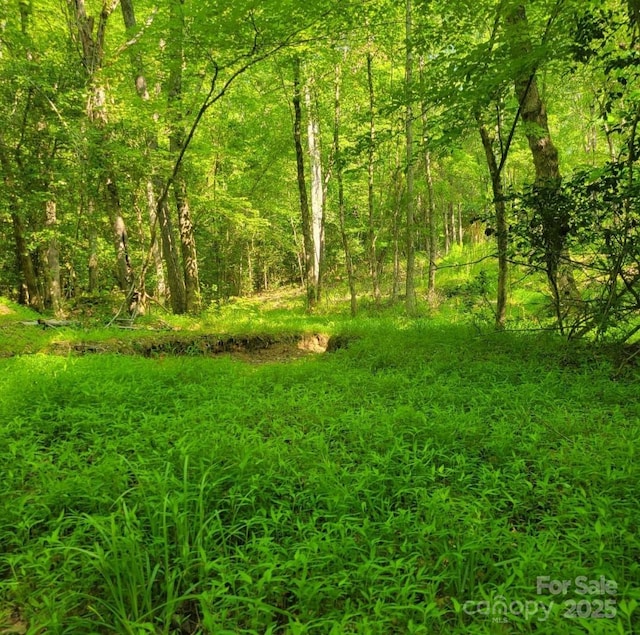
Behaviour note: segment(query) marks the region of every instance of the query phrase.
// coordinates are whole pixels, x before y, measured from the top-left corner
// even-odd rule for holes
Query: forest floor
[[[313,315],[304,314],[299,294],[237,300],[194,318],[145,317],[139,330],[107,328],[98,321],[73,328],[46,328],[22,325],[34,316],[9,302],[0,307],[0,579],[0,633],[332,634],[475,633],[631,633],[640,631],[640,508],[636,494],[640,475],[640,370],[616,352],[538,332],[494,332],[484,315],[485,300],[463,290],[450,296],[454,305],[409,320],[393,306],[380,311],[364,306],[361,318],[350,320],[345,304],[335,296]]]

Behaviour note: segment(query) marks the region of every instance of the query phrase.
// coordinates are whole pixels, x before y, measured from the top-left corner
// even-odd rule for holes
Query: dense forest
[[[0,635],[561,635],[640,634],[640,207],[640,0],[0,0]]]
[[[233,3],[131,0],[3,1],[0,39],[1,171],[0,277],[3,294],[42,311],[61,313],[88,300],[121,303],[130,314],[142,314],[155,302],[177,313],[196,313],[213,302],[292,284],[304,285],[310,309],[320,298],[324,284],[347,281],[355,314],[358,298],[402,300],[411,314],[420,300],[437,298],[437,264],[453,245],[491,241],[490,256],[498,259],[495,320],[502,327],[507,317],[510,263],[545,275],[554,326],[573,335],[603,334],[614,326],[625,340],[633,334],[640,301],[638,222],[638,74],[640,6],[638,2],[569,0],[449,2],[239,2]]]

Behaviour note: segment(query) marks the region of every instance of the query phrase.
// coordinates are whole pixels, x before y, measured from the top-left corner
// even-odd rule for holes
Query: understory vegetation
[[[0,0],[0,635],[319,635],[640,634],[640,389],[640,0],[366,0]]]
[[[640,405],[637,399],[638,375],[632,348],[611,350],[538,332],[496,332],[483,297],[492,275],[479,265],[465,271],[452,268],[443,282],[449,296],[437,310],[423,306],[423,316],[409,319],[392,307],[363,310],[358,320],[348,318],[348,299],[338,302],[339,290],[328,291],[327,306],[308,316],[302,292],[229,303],[194,319],[167,317],[183,338],[208,333],[263,334],[324,333],[337,343],[332,351],[293,359],[256,359],[204,354],[201,348],[134,356],[127,341],[165,338],[177,331],[62,328],[42,330],[15,322],[29,318],[28,311],[9,304],[0,324],[4,354],[23,353],[0,360],[0,462],[3,467],[0,496],[0,621],[5,633],[231,633],[372,633],[631,633],[637,628],[640,572],[640,511],[637,504]],[[617,584],[616,595],[538,592],[537,581],[542,575],[551,580],[608,580]],[[54,342],[87,341],[121,343],[93,354],[51,354]],[[544,296],[531,292],[528,305],[511,306],[533,328],[530,311]]]

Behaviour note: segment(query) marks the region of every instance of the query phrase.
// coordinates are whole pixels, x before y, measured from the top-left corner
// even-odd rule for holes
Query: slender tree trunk
[[[88,271],[88,287],[89,293],[96,293],[99,289],[99,267],[98,244],[98,235],[93,225],[89,230],[89,248]],[[89,209],[89,217],[93,219],[93,203],[90,199],[88,203]]]
[[[457,229],[458,227],[457,241],[459,246],[463,246],[463,231],[462,208],[462,203],[459,202],[457,206]]]
[[[151,255],[153,259],[156,272],[156,284],[157,298],[161,303],[168,296],[169,292],[166,283],[163,263],[161,250],[158,242],[154,240],[151,246]],[[157,205],[154,188],[152,180],[148,180],[146,184],[146,197],[149,225],[152,229],[158,224],[157,215]]]
[[[507,254],[508,246],[508,231],[502,177],[494,152],[494,139],[485,126],[479,122],[479,130],[491,178],[496,224],[496,234],[498,250],[498,283],[496,317],[496,328],[503,329],[506,321],[508,266]]]
[[[184,17],[183,10],[184,0],[170,0],[170,30],[168,46],[170,57],[170,64],[168,84],[168,102],[170,114],[170,151],[175,155],[179,154],[184,142],[184,132],[182,102],[182,69],[184,61],[183,41],[184,37]],[[200,287],[196,244],[187,191],[187,185],[181,168],[173,183],[174,197],[178,213],[178,226],[181,247],[185,292],[185,305],[188,312],[196,313],[201,309]]]
[[[407,312],[411,314],[415,312],[416,308],[415,277],[415,223],[414,176],[413,153],[413,109],[412,105],[413,63],[412,28],[412,0],[406,0],[406,56],[405,73],[406,107],[405,131],[406,137],[406,252],[407,263],[406,278],[406,304]]]
[[[304,152],[302,146],[302,136],[301,131],[302,125],[301,90],[301,65],[299,57],[295,57],[293,63],[293,82],[294,86],[293,95],[294,117],[294,140],[296,153],[297,171],[297,179],[301,209],[304,255],[304,275],[307,297],[307,304],[309,309],[313,308],[316,303],[315,280],[313,270],[314,248],[312,229],[305,174],[304,159]]]
[[[400,237],[402,209],[402,180],[401,176],[402,172],[401,166],[397,165],[394,178],[395,183],[394,206],[393,210],[392,227],[393,261],[392,301],[396,303],[399,297],[401,280],[400,251]],[[395,160],[399,163],[398,155]]]
[[[306,82],[304,90],[305,102],[308,120],[307,131],[307,138],[311,168],[311,217],[313,248],[313,274],[315,297],[316,304],[320,299],[321,269],[323,250],[324,202],[321,158],[319,121],[314,106],[312,98],[311,82]]]
[[[431,154],[429,148],[428,105],[424,95],[425,95],[423,71],[424,67],[424,60],[420,56],[420,82],[422,87],[421,114],[423,137],[425,177],[427,188],[427,199],[425,208],[426,212],[425,224],[428,232],[428,250],[429,258],[428,281],[428,294],[431,300],[435,297],[436,262],[438,246],[436,220],[436,214],[433,181],[431,165]]]
[[[374,302],[379,303],[381,294],[378,272],[378,261],[376,245],[375,206],[374,187],[375,165],[375,139],[376,135],[375,122],[375,99],[373,79],[373,57],[370,51],[367,54],[367,73],[369,100],[369,141],[367,171],[368,173],[368,231],[367,242],[369,266],[373,289]]]
[[[48,268],[48,293],[53,311],[56,316],[61,315],[62,305],[60,274],[59,246],[57,234],[57,208],[55,200],[49,199],[45,205],[45,223],[46,227],[50,233],[48,243],[46,256]]]
[[[306,252],[304,242],[299,240],[296,225],[293,219],[290,219],[294,241],[296,248],[296,254],[301,286],[306,287],[306,276],[305,272]]]
[[[447,209],[447,205],[445,201],[443,201],[442,213],[443,221],[444,232],[445,246],[445,255],[448,255],[450,248],[450,234],[448,217],[449,217]]]
[[[341,70],[340,65],[336,65],[335,93],[334,114],[334,157],[336,169],[336,178],[338,186],[338,204],[340,227],[347,271],[350,294],[350,305],[352,318],[357,315],[357,294],[355,280],[353,263],[346,226],[345,211],[344,189],[343,184],[343,161],[341,153],[340,140],[341,107],[340,98],[340,92]]]
[[[157,207],[157,201],[163,186],[161,180],[153,175],[146,182],[146,195],[149,223],[152,230],[152,239],[151,250],[156,272],[157,294],[161,300],[167,297],[171,299],[173,309],[175,313],[182,313],[186,311],[186,304],[184,282],[180,269],[179,257],[176,252],[175,239],[171,221],[165,206],[165,213],[158,214]],[[136,47],[130,47],[130,57],[134,75],[135,89],[140,99],[144,102],[149,101],[150,97],[147,86],[142,55]],[[120,4],[124,23],[127,34],[133,36],[137,25],[133,0],[120,0]],[[158,142],[154,133],[148,132],[145,139],[146,149],[146,154],[152,165],[154,156],[158,148]],[[156,224],[159,228],[161,249],[154,239]],[[166,263],[167,270],[168,286],[165,280],[163,264],[163,256]]]
[[[449,208],[448,206],[449,214],[449,219],[450,241],[450,245],[452,246],[457,243],[457,226],[455,210],[455,206],[453,202],[449,202]]]
[[[437,238],[436,217],[432,172],[431,167],[431,155],[426,144],[427,141],[425,136],[425,174],[427,187],[426,224],[428,231],[428,247],[429,259],[428,282],[428,292],[431,297],[435,292],[436,263],[438,244]]]

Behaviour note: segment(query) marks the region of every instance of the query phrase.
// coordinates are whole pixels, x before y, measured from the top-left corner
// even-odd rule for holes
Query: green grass
[[[549,337],[491,333],[474,323],[450,325],[445,318],[408,320],[390,316],[358,320],[348,328],[361,336],[347,349],[294,362],[253,365],[227,358],[144,358],[112,355],[77,357],[26,355],[0,360],[0,460],[4,470],[0,486],[0,595],[6,624],[28,623],[28,633],[372,633],[632,633],[637,628],[640,572],[640,511],[637,503],[639,426],[638,375],[631,367],[619,374],[607,355]],[[618,582],[614,619],[571,619],[564,617],[563,599],[584,600],[574,593],[562,598],[536,594],[536,576],[573,581],[579,574]],[[343,331],[348,319],[322,312],[307,321],[288,306],[271,308],[271,318],[247,301],[205,318],[199,328],[239,328]],[[463,611],[466,602],[497,601],[499,596],[519,602],[556,601],[547,621],[510,614],[506,623]]]

